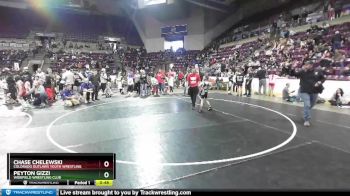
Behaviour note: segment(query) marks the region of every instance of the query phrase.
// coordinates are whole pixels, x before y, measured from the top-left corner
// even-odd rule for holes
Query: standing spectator
[[[264,68],[259,67],[257,72],[257,76],[259,80],[259,88],[258,92],[260,96],[261,94],[261,88],[263,88],[263,95],[266,95],[266,69]]]
[[[122,72],[119,72],[117,78],[117,84],[120,94],[123,94],[123,79]]]
[[[342,5],[342,0],[336,0],[334,6],[335,14],[335,18],[339,18],[341,15],[343,4]]]
[[[128,89],[127,87],[128,96],[131,96],[133,92],[134,86],[134,78],[132,73],[130,72],[129,72],[127,77],[127,81]]]
[[[235,85],[235,81],[233,81],[237,79],[236,78],[235,74],[230,71],[228,73],[228,80],[230,81],[228,81],[226,89],[229,95],[233,94],[234,89]]]
[[[276,96],[274,95],[274,91],[277,75],[275,75],[275,72],[271,72],[271,74],[269,76],[269,80],[268,84],[269,86],[268,96]]]
[[[182,71],[180,71],[178,75],[178,79],[180,83],[180,86],[183,86],[183,81],[184,83],[183,78],[184,80],[184,75]]]
[[[91,81],[94,87],[93,92],[94,95],[93,100],[97,100],[95,101],[99,100],[98,97],[98,95],[100,87],[100,76],[101,78],[99,71],[95,70],[94,72],[93,70],[93,74],[91,80]]]
[[[153,76],[155,75],[152,75],[151,78],[152,90],[152,94],[155,96],[159,96],[158,92],[159,88],[158,86],[159,84],[158,80]]]
[[[147,89],[148,91],[147,82],[147,75],[144,69],[142,68],[141,67],[140,74],[140,82],[141,88],[140,86],[141,92],[141,97],[147,96],[148,94]]]
[[[252,96],[251,95],[251,88],[252,84],[253,76],[250,70],[249,69],[247,76],[246,74],[245,87],[245,92],[244,96],[245,95],[248,97]]]
[[[140,74],[138,70],[137,70],[134,76],[134,90],[136,90],[137,95],[140,95]]]
[[[35,75],[36,76],[38,77],[40,82],[42,83],[40,84],[44,84],[46,79],[46,74],[40,69],[42,68],[38,68]]]
[[[237,92],[237,96],[242,96],[243,93],[242,90],[243,92],[242,88],[244,80],[244,77],[243,70],[239,69],[236,74],[236,78]]]
[[[74,81],[74,73],[70,71],[70,68],[67,68],[62,75],[62,79],[63,79],[65,85],[69,85],[70,88],[73,89]]]
[[[162,94],[164,93],[165,81],[165,76],[161,69],[160,68],[156,77],[157,81],[158,79],[159,87],[159,93]]]
[[[193,67],[192,72],[187,76],[187,78],[189,89],[189,94],[191,98],[192,104],[192,110],[195,110],[196,97],[197,97],[199,91],[198,86],[201,80],[199,75]]]
[[[107,77],[106,69],[104,68],[101,69],[100,78],[101,88],[104,96],[105,92],[105,91],[107,83],[108,75]]]
[[[330,2],[328,5],[328,20],[334,20],[335,16],[335,12],[333,7],[332,6]]]
[[[319,93],[322,93],[323,89],[322,83],[323,84],[325,80],[325,78],[322,72],[315,70],[314,70],[312,62],[308,61],[307,61],[301,70],[296,70],[295,67],[292,69],[290,75],[300,78],[300,96],[304,103],[304,126],[308,127],[310,126],[311,114],[311,110],[314,106],[316,104],[317,98]]]
[[[168,75],[167,79],[168,77],[168,83],[170,90],[169,88],[169,93],[173,93],[174,84],[175,76],[175,72],[171,70],[170,69],[167,75]]]

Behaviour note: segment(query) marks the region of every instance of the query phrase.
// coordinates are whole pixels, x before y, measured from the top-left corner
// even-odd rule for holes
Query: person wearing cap
[[[308,127],[310,126],[311,114],[311,110],[314,106],[316,104],[317,98],[319,93],[322,93],[323,89],[323,88],[322,84],[325,82],[325,78],[322,72],[317,70],[314,70],[313,63],[310,61],[306,61],[302,68],[300,69],[296,69],[296,64],[294,64],[290,72],[290,76],[295,76],[300,79],[300,96],[304,103],[304,126]]]
[[[188,92],[191,98],[192,104],[192,110],[196,110],[195,109],[196,98],[199,92],[199,88],[198,87],[201,81],[201,79],[199,73],[193,68],[191,73],[187,76],[188,85],[189,87]]]

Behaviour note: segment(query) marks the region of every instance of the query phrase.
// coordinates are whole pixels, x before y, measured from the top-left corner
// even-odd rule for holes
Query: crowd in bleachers
[[[288,28],[322,21],[331,20],[338,18],[343,14],[344,15],[349,14],[347,9],[348,9],[346,2],[341,0],[328,0],[330,1],[319,2],[315,3],[320,5],[316,6],[314,10],[308,10],[303,7],[298,7],[294,10],[298,10],[294,14],[292,9],[288,7],[285,9],[289,10],[282,13],[280,9],[276,9],[277,13],[275,15],[271,15],[271,10],[268,15],[263,15],[253,16],[247,23],[240,26],[235,25],[212,42],[213,45],[220,45],[253,37],[259,36],[263,36],[267,35],[271,33],[278,33],[284,28]],[[252,22],[252,20],[258,20],[258,22]],[[259,18],[263,18],[264,20],[259,20]]]
[[[187,67],[196,64],[202,64],[203,60],[201,53],[201,51],[197,50],[186,51],[185,49],[181,48],[176,51],[168,50],[161,52],[156,52],[148,53],[143,47],[139,48],[131,48],[127,47],[127,48],[118,50],[118,53],[122,61],[122,65],[134,69],[139,69],[143,67],[147,69],[152,68],[162,67],[163,65],[167,65],[172,64],[174,70],[181,70],[183,71],[187,69]]]
[[[28,57],[28,51],[20,50],[0,50],[0,74],[4,69],[8,69],[10,70],[15,69],[19,70],[21,65],[22,61]],[[18,67],[14,67],[15,63],[18,63]]]
[[[109,53],[95,53],[89,52],[91,53],[81,52],[70,52],[58,51],[57,53],[51,52],[49,55],[53,62],[51,66],[52,70],[56,72],[61,72],[59,71],[63,69],[69,67],[73,69],[80,69],[84,68],[91,69],[99,69],[103,67],[107,68],[108,71],[111,71],[116,68],[116,66],[114,62],[114,59],[113,54]]]
[[[266,66],[269,72],[274,72],[279,75],[286,75],[289,66],[296,63],[300,66],[306,61],[311,60],[314,62],[314,66],[323,69],[329,80],[330,79],[348,79],[350,74],[349,70],[350,60],[350,43],[348,38],[350,33],[350,23],[344,23],[344,24],[332,26],[325,25],[321,27],[314,26],[306,32],[298,33],[294,35],[287,35],[281,36],[277,39],[269,40],[259,40],[246,43],[242,45],[221,48],[211,53],[210,59],[213,69],[216,69],[215,74],[221,74],[224,70],[231,69],[242,61],[242,59],[250,59],[249,61],[239,65],[242,66],[251,67],[255,69],[261,66]],[[217,69],[222,67],[224,69]]]

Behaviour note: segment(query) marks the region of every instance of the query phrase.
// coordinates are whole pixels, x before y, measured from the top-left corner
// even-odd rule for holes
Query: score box
[[[75,154],[67,153],[8,153],[7,158],[7,178],[10,182],[11,185],[53,185],[57,184],[62,185],[68,185],[72,183],[72,181],[87,181],[95,182],[95,180],[115,180],[115,154],[111,153],[73,153]],[[94,185],[89,183],[88,183],[85,185]]]

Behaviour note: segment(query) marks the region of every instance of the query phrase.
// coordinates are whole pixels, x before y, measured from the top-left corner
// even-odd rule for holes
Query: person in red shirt
[[[187,79],[188,84],[189,88],[188,92],[191,98],[192,104],[192,110],[196,110],[195,109],[196,98],[199,92],[199,88],[198,87],[201,81],[200,75],[197,72],[193,67],[192,72],[193,73],[188,74]]]
[[[156,76],[157,81],[158,79],[159,86],[159,90],[160,94],[163,94],[164,93],[165,77],[165,76],[161,69],[160,68],[157,75]]]
[[[184,85],[183,84],[184,75],[182,71],[180,71],[178,75],[178,79],[180,83],[180,86]]]

